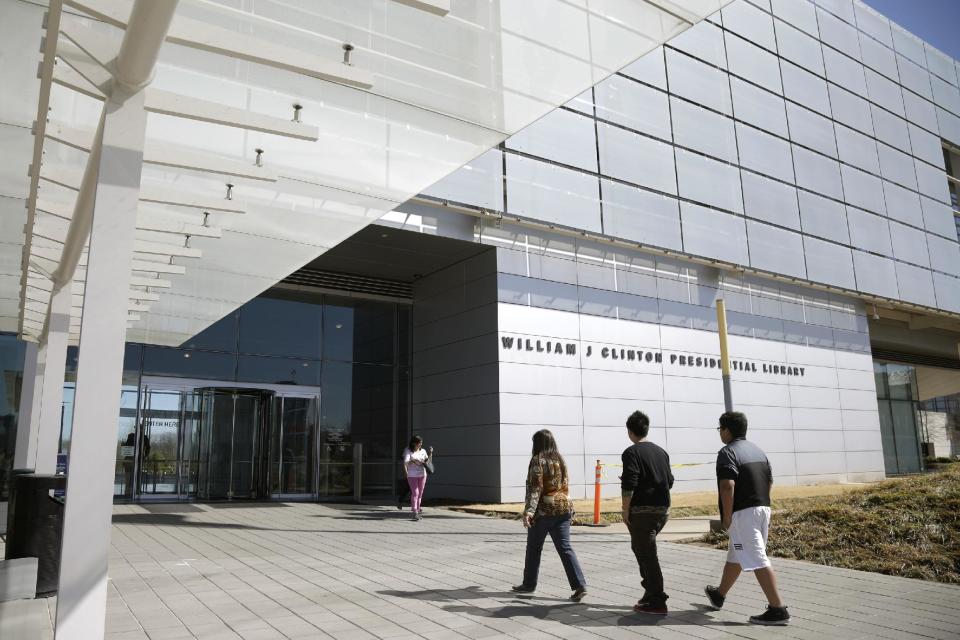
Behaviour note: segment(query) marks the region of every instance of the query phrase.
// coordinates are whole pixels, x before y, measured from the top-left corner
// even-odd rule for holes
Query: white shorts
[[[733,512],[729,533],[729,548],[726,561],[730,563],[739,564],[744,572],[772,566],[766,554],[766,548],[770,518],[770,507],[752,507]]]

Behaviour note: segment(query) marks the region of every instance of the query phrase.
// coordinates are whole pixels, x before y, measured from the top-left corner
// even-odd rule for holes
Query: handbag
[[[423,466],[426,471],[427,475],[432,475],[435,471],[434,464],[432,460],[432,455],[424,462]]]

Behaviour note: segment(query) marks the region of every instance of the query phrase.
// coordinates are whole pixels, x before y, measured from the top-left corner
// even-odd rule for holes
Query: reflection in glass
[[[251,300],[240,309],[239,336],[239,349],[241,353],[300,357],[306,359],[318,359],[320,355],[320,331],[322,312],[322,306],[309,301],[284,299],[280,292],[271,292],[270,297],[262,296]]]

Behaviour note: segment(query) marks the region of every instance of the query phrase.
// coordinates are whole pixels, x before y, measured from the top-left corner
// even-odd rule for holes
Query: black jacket
[[[635,444],[625,450],[622,455],[623,471],[621,478],[621,486],[624,496],[632,492],[631,507],[640,506],[670,507],[670,493],[674,480],[670,467],[669,456],[662,448],[652,442],[644,441]]]

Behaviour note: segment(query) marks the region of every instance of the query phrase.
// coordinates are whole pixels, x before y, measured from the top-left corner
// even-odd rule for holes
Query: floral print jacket
[[[530,462],[526,484],[526,497],[524,513],[535,517],[565,515],[574,511],[573,504],[569,497],[568,474],[564,474],[561,461],[551,459],[541,456],[534,456]]]

